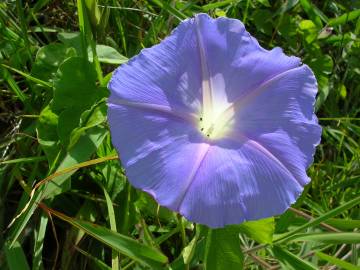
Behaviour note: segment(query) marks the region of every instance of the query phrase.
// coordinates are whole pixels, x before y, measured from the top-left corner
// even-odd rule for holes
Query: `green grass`
[[[346,269],[359,269],[360,177],[360,4],[355,1],[265,0],[185,1],[144,0],[24,1],[17,0],[0,2],[0,232],[0,269],[204,269],[280,269],[316,269],[335,266]],[[323,129],[322,140],[316,152],[314,164],[307,170],[312,180],[292,209],[277,217],[216,230],[190,223],[174,213],[157,205],[148,195],[131,187],[118,161],[113,159],[116,153],[112,145],[106,119],[106,86],[113,70],[146,47],[159,43],[181,20],[203,11],[214,17],[225,16],[240,19],[265,48],[282,47],[287,54],[296,55],[312,68],[318,80],[319,92],[316,104],[317,114]]]

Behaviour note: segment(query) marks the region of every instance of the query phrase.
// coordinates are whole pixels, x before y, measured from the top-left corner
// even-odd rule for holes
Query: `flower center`
[[[225,113],[225,112],[216,113],[213,111],[208,110],[208,111],[204,110],[202,115],[200,116],[199,121],[199,128],[201,132],[206,138],[214,140],[215,139],[219,139],[225,136],[230,130],[231,129],[232,123],[231,119],[233,115],[233,111]]]

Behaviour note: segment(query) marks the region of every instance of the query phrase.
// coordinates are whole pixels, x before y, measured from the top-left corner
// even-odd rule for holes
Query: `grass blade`
[[[292,231],[285,234],[274,240],[274,243],[282,243],[288,241],[293,235],[306,229],[310,227],[318,225],[322,222],[328,219],[338,215],[346,210],[351,208],[360,203],[360,196],[359,196],[351,200],[336,208],[314,219]]]
[[[46,211],[47,211],[61,219],[67,222],[73,226],[85,232],[90,235],[104,244],[121,253],[140,263],[153,267],[154,269],[158,269],[162,267],[168,261],[166,256],[160,252],[150,247],[144,245],[131,238],[121,234],[117,233],[106,228],[95,224],[80,220],[76,220],[50,208],[41,203],[40,206]]]
[[[115,214],[112,202],[110,197],[108,193],[104,187],[103,188],[102,186],[105,197],[108,211],[108,214],[110,223],[110,227],[112,231],[117,232],[117,230]],[[112,252],[112,269],[115,270],[119,269],[119,259],[118,252],[114,250]]]
[[[9,244],[10,243],[6,243],[4,247],[5,253],[6,258],[9,269],[10,270],[20,270],[18,269],[25,270],[30,270],[30,268],[27,262],[26,257],[22,248],[19,242],[15,242],[12,246],[11,248]]]
[[[322,252],[317,252],[315,253],[317,257],[330,263],[337,266],[341,269],[350,270],[360,270],[360,266],[356,266],[350,263],[332,256],[330,256]]]
[[[280,261],[287,267],[283,269],[293,269],[312,270],[317,270],[317,268],[310,263],[294,254],[278,246],[274,246],[273,245],[272,250],[276,258],[280,260]]]
[[[320,242],[328,244],[339,244],[343,243],[352,244],[360,243],[360,233],[352,232],[347,232],[345,233],[312,233],[296,234],[290,238],[292,242],[293,241],[311,241]]]

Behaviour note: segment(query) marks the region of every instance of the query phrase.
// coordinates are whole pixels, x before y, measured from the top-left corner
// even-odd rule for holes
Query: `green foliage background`
[[[25,1],[17,0],[0,2],[0,232],[0,269],[226,269],[359,269],[360,227],[360,147],[360,2],[353,0],[247,0],[199,1],[132,0]],[[119,163],[115,158],[116,153],[112,145],[106,120],[107,84],[115,67],[125,62],[144,48],[159,43],[181,20],[203,11],[214,17],[225,16],[240,19],[265,48],[282,47],[287,54],[298,56],[313,69],[318,81],[319,89],[316,105],[317,114],[323,128],[322,141],[317,150],[314,163],[308,171],[312,181],[293,207],[280,216],[215,230],[191,223],[174,213],[157,205],[148,195],[130,186]],[[52,178],[36,185],[48,176]]]

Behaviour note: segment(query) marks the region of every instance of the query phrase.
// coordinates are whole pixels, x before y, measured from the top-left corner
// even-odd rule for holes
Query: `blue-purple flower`
[[[269,51],[262,48],[254,37],[249,34],[239,20],[224,18],[213,19],[204,13],[182,22],[166,39],[159,44],[143,51],[115,71],[109,84],[111,92],[108,102],[109,109],[108,114],[113,143],[119,154],[129,180],[132,185],[149,193],[162,205],[180,213],[192,221],[215,227],[268,217],[282,213],[294,202],[309,181],[306,170],[312,162],[315,149],[320,140],[321,130],[314,112],[314,103],[317,90],[316,78],[308,66],[302,64],[299,58],[285,55],[279,47]]]

